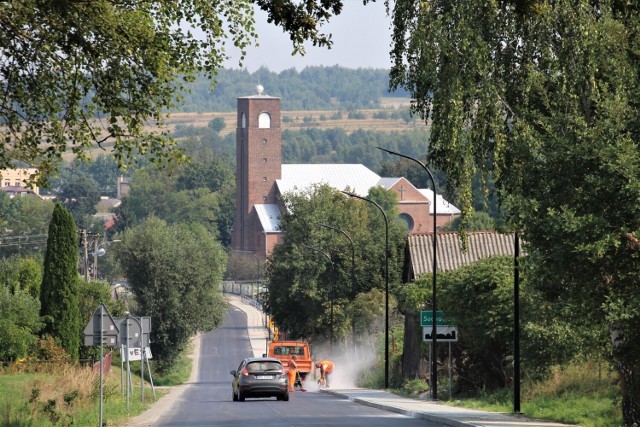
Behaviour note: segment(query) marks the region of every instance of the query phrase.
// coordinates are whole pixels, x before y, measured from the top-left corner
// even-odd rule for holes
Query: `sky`
[[[250,47],[244,61],[244,68],[252,73],[263,66],[274,72],[280,72],[284,70],[294,68],[299,71],[308,66],[332,66],[337,65],[347,68],[376,68],[389,69],[391,65],[389,53],[391,40],[390,19],[386,14],[383,0],[363,6],[362,0],[344,0],[343,10],[340,15],[332,17],[329,23],[320,30],[324,33],[332,33],[333,47],[329,50],[325,47],[315,47],[308,43],[305,46],[306,52],[304,56],[291,56],[293,48],[290,38],[280,28],[266,22],[266,14],[260,11],[256,12],[256,25],[259,47]],[[238,68],[239,53],[229,52],[232,56],[232,60],[225,63],[226,68]]]

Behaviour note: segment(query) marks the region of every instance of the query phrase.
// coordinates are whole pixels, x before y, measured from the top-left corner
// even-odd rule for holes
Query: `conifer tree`
[[[42,333],[49,334],[59,340],[66,352],[73,358],[78,358],[80,343],[81,322],[78,299],[79,276],[77,272],[78,250],[75,221],[69,211],[60,204],[56,203],[49,227],[47,246],[44,265],[44,272],[40,295],[41,307],[41,314],[45,321],[45,327]]]

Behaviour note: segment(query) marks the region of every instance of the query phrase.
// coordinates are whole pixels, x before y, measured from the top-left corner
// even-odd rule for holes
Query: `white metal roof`
[[[444,199],[443,199],[442,195],[437,195],[437,215],[445,214],[449,214],[453,215],[462,213],[459,209]],[[433,190],[429,189],[418,189],[430,202],[429,213],[433,215]]]
[[[280,216],[280,212],[276,204],[256,204],[254,206],[259,219],[265,232],[275,232],[279,230]]]
[[[366,196],[370,188],[379,185],[381,180],[380,176],[361,164],[283,164],[281,170],[282,178],[275,181],[281,194],[292,192],[302,191],[316,184],[326,184],[341,191],[345,190],[348,188],[357,195]]]

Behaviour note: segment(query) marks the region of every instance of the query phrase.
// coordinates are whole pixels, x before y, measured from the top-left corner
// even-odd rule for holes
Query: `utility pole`
[[[87,230],[83,228],[82,233],[83,257],[84,269],[84,278],[85,282],[88,282],[88,241]]]

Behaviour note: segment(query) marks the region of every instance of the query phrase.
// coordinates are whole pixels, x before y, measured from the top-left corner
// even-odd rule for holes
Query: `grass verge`
[[[100,386],[99,373],[85,367],[61,365],[38,366],[27,369],[15,364],[0,371],[0,425],[7,427],[45,427],[77,425],[82,426],[99,426],[100,412]],[[180,384],[188,381],[193,360],[186,354],[181,357],[174,370],[164,377],[153,374],[154,385],[162,388],[155,390],[155,398],[150,382],[144,381],[144,402],[141,397],[140,363],[131,363],[131,391],[127,400],[119,361],[114,361],[109,374],[104,376],[102,390],[102,419],[105,426],[124,426],[129,419],[142,413],[169,391],[163,387]]]
[[[546,379],[539,381],[524,381],[522,385],[521,400],[521,414],[527,417],[589,427],[613,427],[623,425],[620,403],[620,392],[615,373],[610,371],[603,372],[601,365],[596,362],[588,362],[583,364],[564,367],[555,367]],[[494,393],[484,394],[477,398],[451,401],[446,403],[456,406],[496,412],[513,413],[513,390],[502,390]]]

